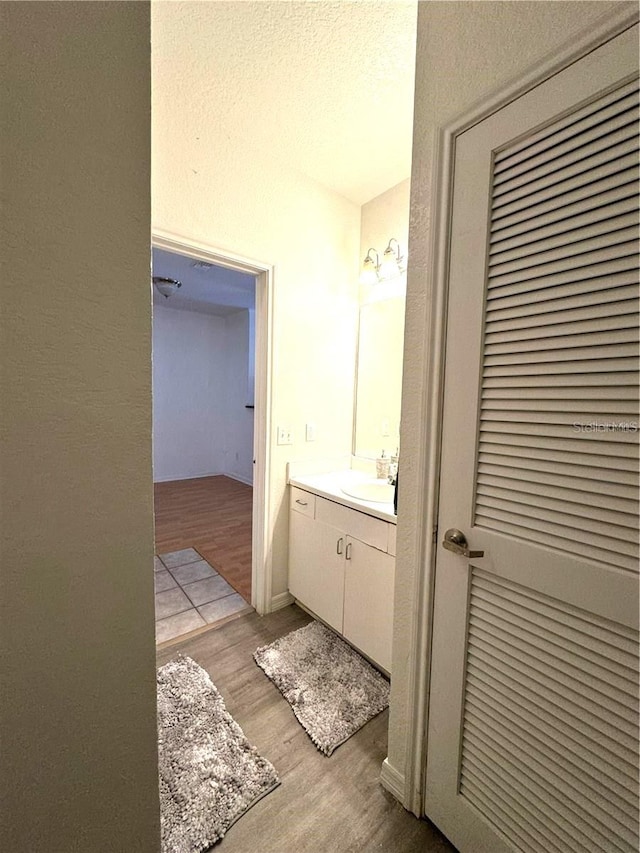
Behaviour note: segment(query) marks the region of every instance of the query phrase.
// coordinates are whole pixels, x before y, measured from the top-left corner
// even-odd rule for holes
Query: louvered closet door
[[[469,559],[438,548],[426,783],[425,811],[463,853],[581,853],[603,851],[634,853],[638,850],[638,136],[637,30],[635,26],[460,136],[456,142],[447,332],[439,541],[449,527],[462,529],[472,549],[484,550],[484,558]]]

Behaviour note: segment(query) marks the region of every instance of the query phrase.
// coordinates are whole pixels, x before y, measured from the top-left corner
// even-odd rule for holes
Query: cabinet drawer
[[[388,541],[388,522],[373,517],[331,501],[318,497],[316,501],[316,519],[324,522],[346,532],[351,536],[382,551],[387,551]]]
[[[290,508],[311,518],[315,518],[315,512],[316,496],[296,487],[290,486]]]

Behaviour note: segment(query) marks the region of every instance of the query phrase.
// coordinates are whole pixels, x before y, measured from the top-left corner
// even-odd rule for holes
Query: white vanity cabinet
[[[306,608],[337,631],[368,657],[389,673],[391,668],[391,656],[395,557],[395,525],[291,485],[290,503],[289,588],[292,595]]]
[[[395,558],[348,536],[345,566],[343,625],[342,632],[345,638],[388,672],[391,672],[391,659]]]
[[[323,523],[296,511],[291,512],[290,523],[289,589],[292,595],[338,632],[342,632],[343,619],[345,534]]]

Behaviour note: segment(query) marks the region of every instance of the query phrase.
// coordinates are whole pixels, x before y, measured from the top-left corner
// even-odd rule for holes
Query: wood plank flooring
[[[158,651],[157,660],[160,666],[180,652],[191,657],[207,671],[222,694],[227,708],[252,744],[273,763],[280,777],[281,785],[246,813],[213,849],[225,853],[244,853],[254,850],[267,853],[374,853],[455,853],[454,849],[429,822],[418,820],[404,809],[379,783],[381,765],[386,756],[388,711],[379,715],[327,758],[317,750],[274,685],[255,664],[252,655],[258,646],[267,644],[310,621],[310,617],[296,606],[291,606],[261,618],[255,612],[199,636]]]
[[[155,551],[160,554],[193,547],[222,575],[247,602],[251,602],[252,487],[225,476],[214,476],[154,484],[155,504]]]

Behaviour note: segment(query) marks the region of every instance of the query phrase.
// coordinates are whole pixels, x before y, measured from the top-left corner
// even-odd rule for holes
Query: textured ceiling
[[[188,134],[204,134],[212,146],[217,138],[251,140],[257,149],[361,205],[410,175],[417,3],[387,0],[268,2],[181,1],[172,0],[152,3],[153,98],[171,104],[173,120]]]

